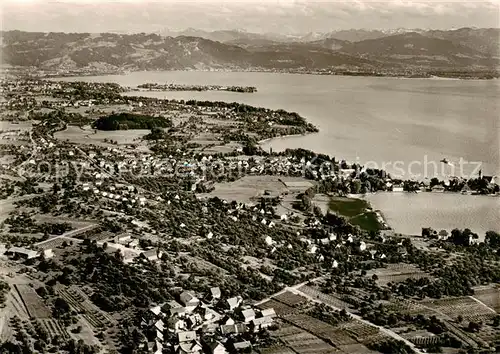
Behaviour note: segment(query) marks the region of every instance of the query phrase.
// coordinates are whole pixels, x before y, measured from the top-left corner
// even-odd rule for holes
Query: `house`
[[[210,308],[203,304],[201,306],[197,307],[196,311],[201,317],[204,321],[216,321],[220,319],[221,315],[214,310]]]
[[[241,342],[237,342],[233,343],[233,348],[236,352],[245,350],[249,348],[251,348],[251,342],[249,341],[239,341]]]
[[[194,331],[185,331],[183,332],[179,332],[178,335],[178,339],[179,343],[186,342],[190,342],[196,340],[197,336],[196,332]]]
[[[185,321],[189,328],[192,328],[199,325],[203,323],[203,320],[200,314],[192,314],[188,316],[187,315],[186,321]]]
[[[164,329],[164,323],[161,319],[159,320],[155,323],[155,328],[161,332],[163,333]]]
[[[156,339],[162,342],[163,342],[164,338],[163,333],[161,331],[157,330],[156,331]]]
[[[210,340],[205,343],[205,347],[208,353],[217,354],[226,354],[227,352],[223,344],[216,340]]]
[[[402,192],[404,191],[403,186],[398,184],[394,184],[392,187],[392,191],[395,192]]]
[[[269,308],[261,310],[261,317],[272,317],[270,318],[276,317],[276,314],[274,309],[272,308]]]
[[[142,256],[148,260],[154,262],[158,260],[162,257],[163,253],[161,250],[155,249],[150,249],[152,250],[148,250],[141,253]]]
[[[235,322],[230,316],[226,315],[225,315],[220,322],[223,325],[234,325],[235,323]]]
[[[237,297],[233,297],[226,300],[226,304],[229,309],[229,310],[233,311],[238,307],[239,307],[243,300],[241,296],[235,296]]]
[[[472,194],[472,190],[466,183],[462,189],[461,188],[461,193],[464,194]]]
[[[363,241],[361,241],[358,246],[359,247],[357,247],[360,252],[361,252],[365,251],[367,247],[365,242]]]
[[[431,188],[432,193],[433,192],[438,193],[442,193],[446,190],[445,189],[443,186],[439,185],[436,185]]]
[[[148,343],[148,350],[150,353],[157,354],[162,354],[163,348],[162,342],[157,339],[153,342]]]
[[[247,333],[248,329],[246,325],[242,323],[238,324],[226,325],[220,325],[219,330],[222,335],[227,334]]]
[[[153,307],[149,309],[155,316],[159,316],[161,312],[161,306],[156,306],[154,307]]]
[[[40,252],[40,256],[43,256],[43,258],[48,259],[52,258],[54,255],[53,251],[51,250],[53,249],[45,249]]]
[[[439,230],[438,236],[438,240],[447,240],[449,236],[448,232],[445,230],[441,230],[440,232]]]
[[[250,322],[257,317],[256,316],[254,309],[246,309],[241,312],[242,315],[245,323],[249,323]]]
[[[197,307],[200,302],[200,300],[194,295],[191,292],[185,291],[181,293],[179,298],[180,298],[181,303],[183,303],[189,312],[189,308],[192,312],[196,306]]]
[[[209,324],[204,324],[202,327],[202,333],[215,333],[217,329],[219,326],[217,324],[213,323],[207,323]]]
[[[339,264],[338,263],[336,260],[333,260],[332,264],[332,268],[337,268]]]
[[[38,257],[40,254],[36,251],[21,247],[11,247],[5,251],[5,254],[9,256],[26,259],[33,259]]]
[[[187,330],[187,326],[186,321],[185,321],[181,318],[177,316],[172,316],[174,317],[169,318],[167,322],[168,328],[174,332],[175,333],[177,333],[182,332]]]
[[[259,331],[263,329],[267,328],[271,325],[273,321],[271,317],[265,316],[267,317],[262,317],[252,320],[251,324],[254,332]]]
[[[181,316],[185,315],[187,312],[186,308],[174,300],[171,300],[164,304],[162,308],[162,311],[167,314],[168,317],[176,315]]]
[[[308,253],[313,254],[315,254],[317,250],[317,247],[315,246],[310,246],[308,252]]]
[[[209,295],[211,300],[217,300],[221,298],[221,291],[219,287],[213,287],[211,288],[210,289],[210,293]]]
[[[201,344],[196,341],[192,340],[194,341],[188,341],[180,343],[174,347],[176,353],[183,354],[193,354],[202,353],[203,351]]]

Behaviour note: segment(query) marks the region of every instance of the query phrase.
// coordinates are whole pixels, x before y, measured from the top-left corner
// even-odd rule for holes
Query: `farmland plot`
[[[76,311],[82,315],[94,328],[99,329],[110,325],[113,321],[110,316],[103,312],[88,299],[87,295],[82,292],[78,287],[73,286],[66,288],[59,286],[56,290],[63,299],[67,301],[70,306]]]
[[[358,343],[354,339],[349,336],[347,332],[340,328],[336,327],[310,316],[303,314],[293,314],[285,317],[285,320],[291,323],[296,326],[316,335],[320,338],[337,347],[344,345],[349,345]]]
[[[500,313],[500,289],[495,287],[495,288],[474,289],[474,293],[473,297],[484,303],[487,306],[493,309],[498,313]]]
[[[497,315],[486,306],[476,301],[470,297],[457,297],[453,298],[426,301],[421,303],[443,314],[448,316],[452,319],[456,319],[459,314],[467,321],[474,321],[478,322],[481,321],[485,322],[490,320]]]
[[[414,279],[429,278],[429,275],[413,265],[404,263],[398,264],[390,264],[385,268],[371,270],[367,272],[367,276],[372,277],[375,273],[378,277],[377,283],[380,285],[385,285],[391,282],[394,283],[401,282],[409,278]]]
[[[379,328],[362,322],[358,320],[354,319],[344,323],[340,324],[339,328],[345,330],[349,335],[360,343],[367,339],[374,338],[379,336],[380,332]]]
[[[48,307],[44,304],[42,300],[34,290],[33,288],[26,284],[16,284],[14,285],[24,304],[30,317],[30,318],[41,319],[51,319],[51,312]]]
[[[287,291],[283,293],[275,296],[273,298],[280,302],[293,307],[300,304],[307,302],[307,299],[304,297]]]
[[[278,330],[273,333],[278,337],[296,353],[305,354],[319,353],[324,354],[338,352],[335,348],[319,338],[295,326],[288,324],[282,324]]]
[[[283,347],[282,345],[275,345],[275,346],[264,348],[266,349],[261,349],[259,350],[261,354],[294,354],[295,352],[291,349],[287,347]]]
[[[281,317],[296,312],[297,310],[290,306],[284,304],[273,299],[271,299],[257,306],[257,307],[261,309],[273,308],[277,315]]]
[[[332,295],[327,294],[323,293],[317,289],[306,285],[305,285],[297,289],[301,292],[314,298],[318,299],[322,302],[333,307],[341,309],[350,307],[349,304],[342,300]]]
[[[411,300],[394,300],[386,307],[389,309],[398,312],[410,315],[416,315],[421,314],[425,316],[429,316],[436,315],[436,312],[430,308]]]
[[[48,334],[50,339],[52,339],[56,337],[56,336],[65,340],[69,339],[69,336],[64,326],[58,321],[54,319],[48,318],[45,319],[38,319],[37,322],[46,330]]]

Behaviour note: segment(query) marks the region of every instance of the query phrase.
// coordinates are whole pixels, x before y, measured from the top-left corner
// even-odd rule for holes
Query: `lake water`
[[[454,193],[376,193],[367,195],[363,198],[370,202],[373,208],[382,210],[387,222],[396,232],[413,235],[421,235],[421,227],[431,227],[438,230],[445,229],[449,231],[455,228],[469,228],[483,237],[486,231],[493,230],[500,232],[500,197],[463,195]]]
[[[115,82],[129,87],[148,82],[186,84],[202,84],[256,86],[259,92],[246,94],[219,91],[193,92],[132,92],[131,94],[163,98],[234,101],[262,107],[295,111],[317,126],[321,130],[318,134],[274,139],[261,144],[266,149],[282,150],[289,147],[301,147],[374,167],[383,168],[397,177],[421,179],[454,175],[468,177],[477,175],[480,169],[485,174],[500,174],[500,81],[380,78],[237,72],[168,71],[164,72],[135,72],[125,75],[67,78],[61,79],[70,81]],[[386,196],[373,200],[374,206],[384,211],[394,224],[403,223],[395,229],[420,233],[420,226],[459,225],[459,219],[472,229],[479,231],[496,226],[500,229],[500,214],[499,199],[490,197],[454,196],[431,194],[422,194],[415,196]],[[451,162],[448,166],[439,161],[445,156]],[[414,216],[404,221],[408,210]],[[484,217],[484,210],[492,210],[488,217]],[[460,204],[462,209],[458,210],[456,204]],[[395,203],[402,208],[394,208]]]

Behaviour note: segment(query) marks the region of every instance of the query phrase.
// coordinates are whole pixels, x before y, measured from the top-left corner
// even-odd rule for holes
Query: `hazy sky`
[[[124,32],[153,32],[167,29],[181,30],[189,27],[208,30],[229,29],[242,29],[253,32],[267,32],[290,33],[324,32],[341,29],[362,28],[372,29],[413,28],[426,28],[445,29],[463,27],[500,27],[499,8],[500,0],[484,1],[471,0],[465,1],[405,1],[397,0],[375,1],[365,0],[349,1],[327,0],[310,1],[302,0],[247,0],[243,1],[215,0],[159,0],[155,1],[127,0],[80,1],[74,0],[59,1],[41,0],[0,0],[2,8],[2,28],[6,30],[17,29],[30,31],[95,32],[117,31]]]

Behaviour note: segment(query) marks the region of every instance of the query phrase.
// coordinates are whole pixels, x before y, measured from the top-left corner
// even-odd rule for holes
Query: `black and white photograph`
[[[500,352],[500,0],[1,0],[0,13],[0,354],[244,354],[482,354]]]

